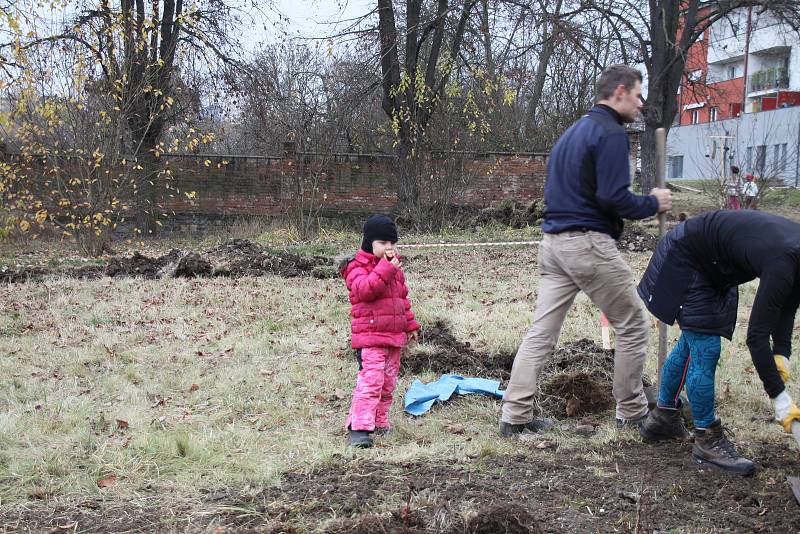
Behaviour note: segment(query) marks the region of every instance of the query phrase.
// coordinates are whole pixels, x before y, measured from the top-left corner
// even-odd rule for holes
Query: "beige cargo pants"
[[[539,374],[554,350],[566,315],[578,292],[582,290],[607,317],[616,334],[616,346],[614,366],[613,395],[616,402],[616,417],[624,420],[638,418],[647,412],[647,401],[643,391],[642,374],[649,335],[649,322],[642,302],[636,293],[632,272],[621,256],[611,236],[597,232],[566,232],[558,234],[545,234],[539,248],[540,281],[534,319],[516,354],[509,384],[505,393],[502,408],[502,421],[514,424],[525,424],[534,418],[534,398]]]

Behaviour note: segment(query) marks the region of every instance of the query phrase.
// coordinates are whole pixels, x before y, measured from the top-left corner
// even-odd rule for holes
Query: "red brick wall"
[[[288,152],[284,157],[205,156],[165,156],[164,160],[173,175],[169,188],[161,190],[159,203],[164,214],[176,216],[193,214],[199,216],[276,215],[290,213],[297,208],[299,173],[303,173],[305,186],[308,191],[316,180],[318,205],[324,214],[341,214],[374,211],[389,211],[396,201],[396,161],[393,156],[341,154],[323,160],[307,155]],[[450,167],[451,175],[463,180],[452,189],[459,193],[450,195],[450,201],[456,204],[481,208],[490,206],[508,198],[523,202],[542,197],[546,170],[546,154],[504,154],[466,155],[458,154],[429,159],[425,166],[424,179],[421,185],[423,200],[431,201],[443,198],[439,177]],[[458,165],[453,165],[453,156],[458,158]]]

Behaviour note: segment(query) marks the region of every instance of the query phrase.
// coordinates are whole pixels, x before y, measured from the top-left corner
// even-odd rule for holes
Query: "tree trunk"
[[[526,122],[527,126],[527,133],[526,137],[530,140],[535,137],[537,119],[536,114],[542,96],[547,74],[549,64],[555,49],[555,39],[558,28],[556,22],[561,13],[562,0],[556,0],[556,4],[552,16],[545,11],[544,16],[546,19],[543,24],[543,45],[540,51],[538,61],[537,68],[532,85],[533,89],[528,104],[528,110]]]
[[[651,189],[656,186],[657,178],[657,161],[655,137],[656,126],[646,125],[645,130],[642,135],[641,140],[641,190],[641,194],[648,194]]]
[[[145,236],[155,234],[157,229],[158,179],[158,161],[151,149],[147,149],[143,150],[137,159],[139,164],[142,168],[135,180],[137,185],[135,202],[136,210],[136,228]]]
[[[397,159],[397,176],[398,180],[397,197],[397,202],[394,210],[399,217],[406,218],[413,223],[415,229],[419,229],[422,222],[419,175],[420,167],[420,156],[412,150],[411,142],[400,140],[396,151]]]

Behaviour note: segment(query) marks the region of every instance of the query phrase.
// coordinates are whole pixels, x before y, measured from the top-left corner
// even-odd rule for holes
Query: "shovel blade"
[[[789,483],[795,498],[799,505],[800,503],[800,477],[792,476],[786,476]]]

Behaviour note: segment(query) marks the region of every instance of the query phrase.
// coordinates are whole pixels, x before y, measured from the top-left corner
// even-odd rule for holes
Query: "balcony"
[[[774,67],[755,72],[748,77],[748,91],[749,93],[778,89],[789,89],[789,73],[787,68],[783,67]]]

